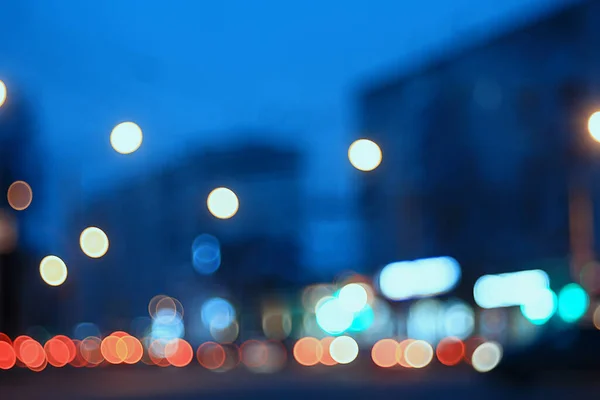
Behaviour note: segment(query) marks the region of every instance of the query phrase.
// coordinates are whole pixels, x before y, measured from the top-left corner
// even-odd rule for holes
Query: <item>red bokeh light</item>
[[[194,352],[190,344],[186,341],[182,339],[177,339],[169,341],[165,347],[165,351],[166,357],[170,364],[176,367],[180,368],[189,365],[192,360],[194,356]]]
[[[32,339],[28,339],[23,342],[20,347],[20,351],[21,359],[26,366],[34,371],[39,369],[41,367],[46,363],[47,363],[46,356],[44,349],[41,344],[36,341]]]
[[[224,348],[220,344],[213,342],[206,342],[198,347],[197,352],[197,359],[200,365],[210,370],[216,370],[220,368],[225,364],[226,358],[226,353]]]
[[[463,342],[459,339],[455,337],[448,337],[441,340],[438,345],[436,349],[436,354],[439,361],[443,364],[448,366],[452,366],[456,365],[463,359],[465,352],[465,346]]]
[[[44,348],[48,363],[53,366],[58,368],[63,367],[70,362],[71,353],[68,346],[60,339],[52,338],[45,343]]]
[[[81,341],[77,340],[73,340],[73,344],[75,349],[75,354],[74,359],[70,361],[70,365],[76,368],[79,368],[86,367],[88,363],[87,362],[82,356],[80,347],[81,345]]]
[[[0,341],[0,369],[5,370],[11,369],[15,365],[16,361],[16,355],[13,347],[8,342],[4,341]]]
[[[241,362],[245,365],[250,368],[259,368],[263,366],[267,363],[268,359],[268,349],[265,343],[255,340],[248,340],[241,345],[240,348]]]
[[[470,366],[472,363],[471,359],[474,352],[480,345],[486,342],[484,338],[476,336],[472,336],[474,337],[468,338],[464,344],[464,359]]]
[[[13,343],[9,336],[1,332],[0,333],[0,342],[5,342],[12,346]]]

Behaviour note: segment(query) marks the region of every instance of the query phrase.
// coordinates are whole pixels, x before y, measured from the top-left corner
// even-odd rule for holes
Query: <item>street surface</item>
[[[348,366],[303,368],[291,364],[284,372],[263,375],[250,372],[241,367],[226,373],[213,373],[194,365],[182,369],[139,366],[113,366],[105,368],[83,369],[48,369],[39,374],[23,370],[0,371],[0,399],[21,400],[46,398],[69,399],[126,399],[177,400],[208,399],[214,400],[237,399],[287,400],[324,399],[362,400],[389,399],[426,399],[529,400],[554,398],[561,399],[594,398],[600,390],[600,381],[591,374],[584,379],[581,372],[574,376],[548,377],[534,383],[522,384],[511,383],[495,376],[478,374],[467,369],[453,368],[433,368],[419,371],[399,370],[394,371],[380,370],[370,366],[357,364]]]

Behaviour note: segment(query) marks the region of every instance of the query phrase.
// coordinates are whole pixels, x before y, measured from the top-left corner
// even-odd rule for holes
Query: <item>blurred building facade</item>
[[[109,252],[99,260],[87,259],[78,247],[73,246],[71,258],[81,270],[74,279],[80,279],[78,319],[92,320],[100,316],[121,316],[124,321],[146,313],[148,301],[157,294],[168,294],[179,298],[184,305],[193,304],[195,295],[236,293],[231,298],[240,300],[254,296],[256,290],[274,288],[296,279],[299,275],[300,246],[303,218],[301,214],[300,174],[302,158],[298,151],[257,143],[250,143],[233,147],[205,149],[179,159],[170,165],[148,173],[88,201],[83,200],[84,208],[72,218],[71,229],[76,236],[87,226],[98,226],[106,232],[110,241]],[[192,265],[192,243],[199,234],[211,234],[221,242],[221,267],[211,276],[197,274]],[[206,200],[211,190],[222,186],[229,188],[237,194],[240,204],[237,214],[229,220],[218,220],[208,212]]]
[[[36,218],[43,207],[43,196],[37,197],[25,210],[17,211],[10,206],[8,196],[8,188],[16,181],[26,181],[35,193],[42,188],[44,174],[42,172],[43,160],[37,159],[39,155],[34,144],[36,129],[34,116],[31,111],[32,107],[25,94],[14,85],[7,90],[6,102],[0,103],[0,189],[2,193],[0,200],[0,332],[14,334],[22,331],[27,326],[35,321],[43,323],[54,323],[48,313],[47,302],[53,295],[41,280],[37,271],[39,260],[39,232],[36,232]]]
[[[589,160],[600,157],[588,135],[584,122],[600,103],[600,2],[590,1],[575,5],[554,15],[478,46],[449,51],[437,59],[378,84],[372,84],[361,95],[361,127],[364,135],[376,141],[383,149],[383,163],[376,171],[365,175],[361,201],[364,207],[368,258],[375,265],[382,265],[391,261],[429,256],[449,255],[459,259],[471,281],[478,275],[523,268],[523,263],[546,258],[566,258],[569,253],[569,189],[575,169],[583,165],[586,171],[590,170]]]

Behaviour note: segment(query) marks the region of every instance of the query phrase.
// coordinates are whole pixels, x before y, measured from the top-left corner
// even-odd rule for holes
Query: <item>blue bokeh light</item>
[[[91,336],[96,337],[101,337],[101,333],[99,327],[95,324],[91,322],[82,322],[75,326],[73,334],[73,338],[79,340],[83,340],[86,338]]]
[[[209,329],[212,327],[216,329],[226,329],[236,318],[236,313],[234,308],[231,303],[222,298],[216,297],[208,300],[202,305],[201,312],[201,318],[205,328]]]
[[[203,275],[209,275],[217,271],[221,264],[221,257],[220,244],[217,238],[208,234],[200,234],[194,241],[192,245],[192,265],[197,272]]]
[[[151,336],[153,340],[160,340],[169,341],[178,338],[182,338],[185,332],[182,318],[180,314],[177,312],[174,318],[172,310],[162,309],[157,311],[156,315],[152,322],[151,329]]]

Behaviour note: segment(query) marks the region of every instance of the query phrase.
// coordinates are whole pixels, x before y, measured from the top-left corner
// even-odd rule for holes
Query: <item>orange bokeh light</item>
[[[463,342],[459,339],[455,337],[448,337],[441,340],[438,345],[436,349],[436,354],[439,361],[443,364],[448,366],[452,366],[456,365],[463,359],[465,352],[465,346]]]
[[[108,363],[113,364],[119,364],[123,362],[127,356],[127,347],[125,343],[121,337],[110,335],[102,340],[101,347],[101,353],[103,357]]]
[[[144,350],[142,345],[140,341],[136,338],[132,336],[128,335],[121,338],[126,347],[127,354],[123,361],[127,364],[134,364],[138,363],[141,359],[143,355]]]
[[[298,363],[304,366],[313,366],[319,363],[319,362],[323,356],[323,348],[321,343],[318,339],[311,337],[304,337],[297,341],[294,346],[293,351],[294,357]]]
[[[15,365],[16,361],[16,355],[14,349],[11,344],[5,341],[0,341],[0,369],[5,370],[11,369]]]
[[[165,347],[165,351],[166,357],[170,364],[176,367],[180,368],[189,365],[192,360],[194,356],[194,352],[190,344],[186,341],[182,339],[177,339],[169,341]]]
[[[197,352],[197,359],[200,365],[207,369],[211,370],[215,370],[221,368],[225,364],[226,358],[226,353],[224,348],[220,344],[213,342],[205,342],[198,347]]]
[[[321,345],[322,349],[322,355],[320,359],[320,363],[326,366],[333,366],[339,364],[331,357],[330,350],[330,346],[332,342],[335,338],[333,337],[325,337],[320,340]]]
[[[396,360],[400,366],[407,368],[412,368],[412,367],[407,361],[405,355],[405,351],[408,346],[416,340],[413,339],[406,339],[398,343],[398,346],[396,352]]]
[[[371,355],[373,362],[378,366],[384,368],[389,368],[394,366],[398,363],[397,354],[399,343],[392,339],[382,339],[375,343],[372,348]]]

